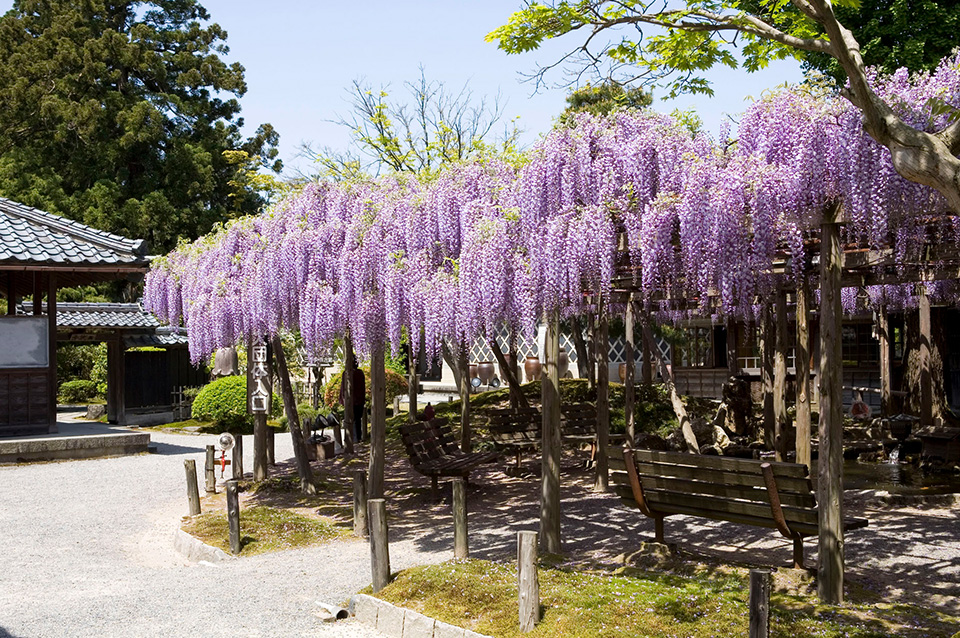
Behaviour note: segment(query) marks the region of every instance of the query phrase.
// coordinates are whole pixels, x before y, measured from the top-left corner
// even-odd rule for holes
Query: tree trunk
[[[279,335],[274,335],[272,342],[277,371],[282,391],[285,412],[288,420],[302,492],[313,496],[317,492],[307,454],[306,447],[296,407],[296,402],[282,345]]]
[[[465,368],[461,371],[460,364],[460,360],[459,356],[454,357],[452,350],[444,339],[441,343],[441,354],[444,361],[452,371],[454,378],[455,385],[459,388],[461,384],[461,376],[465,374],[468,378],[467,381],[469,384],[469,367]]]
[[[512,407],[528,407],[528,403],[525,398],[522,391],[520,381],[517,379],[515,362],[512,357],[513,365],[509,365],[495,337],[489,341],[491,349],[503,375],[508,385],[511,404]]]
[[[763,428],[764,444],[767,450],[775,449],[775,430],[776,414],[774,404],[774,368],[775,332],[773,312],[770,304],[765,304],[761,312],[761,321],[760,330],[761,342],[760,346],[761,354],[762,399],[763,411]]]
[[[418,405],[418,396],[419,384],[417,370],[417,357],[414,356],[412,344],[408,344],[408,421],[412,423],[417,421]]]
[[[776,301],[774,371],[773,402],[775,421],[774,438],[777,461],[785,461],[789,442],[788,434],[790,425],[787,413],[787,314],[786,291],[782,289],[777,291]]]
[[[796,315],[797,319],[796,352],[796,375],[797,379],[796,400],[796,462],[811,467],[811,431],[812,419],[810,383],[810,360],[811,352],[810,348],[809,303],[810,294],[808,281],[803,277],[797,289]]]
[[[597,333],[596,320],[596,313],[590,313],[588,317],[586,332],[587,376],[588,384],[588,388],[592,390],[596,388],[597,382],[597,372],[596,337]]]
[[[624,386],[624,410],[626,434],[628,443],[632,447],[636,441],[635,422],[635,385],[634,381],[635,375],[635,342],[634,317],[635,311],[631,293],[627,303],[624,317],[625,331],[625,346],[624,351],[625,363]]]
[[[578,374],[578,378],[587,379],[589,388],[593,386],[593,382],[590,380],[592,376],[590,373],[590,360],[585,340],[583,336],[583,330],[578,317],[570,317],[571,333],[574,343],[575,350],[577,354]]]
[[[354,392],[364,392],[364,388],[353,388],[353,379],[356,366],[356,359],[349,333],[344,336],[344,372],[342,378],[342,390],[344,413],[343,421],[345,441],[344,451],[348,454],[354,454],[354,444],[361,441],[354,441],[356,429],[354,422],[353,400]]]
[[[561,450],[560,417],[559,356],[559,320],[556,310],[548,318],[545,345],[545,369],[541,377],[542,435],[542,459],[540,529],[540,542],[545,553],[556,554],[561,552],[560,497],[560,468]]]
[[[676,389],[672,372],[665,363],[661,352],[654,342],[654,337],[648,321],[643,322],[643,338],[651,345],[650,349],[658,366],[658,370],[663,380],[664,386],[670,397],[672,406],[677,417],[686,446],[690,453],[699,454],[699,444],[693,431],[691,420]]]
[[[904,322],[905,331],[902,388],[906,393],[902,400],[904,412],[923,418],[923,396],[925,377],[929,380],[930,420],[944,419],[953,423],[954,419],[948,405],[945,389],[943,353],[947,351],[940,309],[934,308],[930,311],[930,334],[928,347],[924,346],[919,310],[905,313]],[[929,360],[929,374],[924,374],[924,360]],[[923,350],[929,350],[928,355]]]
[[[458,386],[461,404],[460,429],[460,448],[464,453],[468,453],[472,451],[470,416],[470,382],[469,375],[462,371],[469,371],[469,347],[465,344],[461,344],[459,354],[459,363],[461,371],[460,381]]]
[[[596,322],[596,331],[594,342],[598,347],[594,346],[594,354],[596,358],[597,384],[597,445],[594,490],[605,492],[609,490],[609,479],[607,449],[609,441],[609,367],[608,362],[609,348],[604,346],[609,344],[609,335],[605,304],[601,301],[597,307],[598,316]]]

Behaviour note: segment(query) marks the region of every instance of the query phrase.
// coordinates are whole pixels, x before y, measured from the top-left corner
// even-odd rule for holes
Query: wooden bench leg
[[[515,456],[516,464],[516,468],[518,471],[521,467],[521,452],[517,451]]]
[[[656,542],[661,543],[665,543],[664,532],[664,517],[655,517],[655,538]]]
[[[435,475],[431,477],[431,496],[434,501],[438,501],[439,499],[438,477]]]
[[[798,535],[793,537],[793,567],[796,569],[804,569],[804,560],[803,555],[804,551],[803,544],[803,538]]]

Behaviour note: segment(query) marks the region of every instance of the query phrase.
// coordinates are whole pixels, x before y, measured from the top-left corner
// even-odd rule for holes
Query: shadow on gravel
[[[19,638],[13,634],[9,633],[7,630],[2,627],[0,627],[0,638]]]
[[[167,456],[174,456],[201,453],[205,451],[205,447],[195,447],[156,442],[151,443],[156,446],[156,454]],[[4,637],[0,634],[0,638]]]

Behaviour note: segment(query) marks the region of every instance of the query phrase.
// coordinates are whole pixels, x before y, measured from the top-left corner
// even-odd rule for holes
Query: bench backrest
[[[407,423],[400,426],[401,437],[407,452],[414,466],[445,456],[461,454],[453,434],[448,418],[436,418],[429,421],[419,421],[412,423]]]
[[[514,409],[487,409],[482,413],[488,418],[488,428],[495,443],[499,445],[508,445],[522,443],[535,443],[539,441],[542,427],[542,416],[540,410],[534,407]]]
[[[593,403],[583,403],[561,404],[561,436],[592,436],[596,434],[597,422],[597,408]]]
[[[771,504],[771,493],[775,494],[786,522],[793,530],[804,533],[815,533],[818,522],[816,504],[806,466],[801,464],[635,449],[632,453],[644,504],[638,504],[622,448],[609,447],[610,479],[616,491],[625,502],[663,514],[687,514],[777,528]]]

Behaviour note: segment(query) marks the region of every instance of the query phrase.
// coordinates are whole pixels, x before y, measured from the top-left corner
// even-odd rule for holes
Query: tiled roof
[[[139,304],[133,303],[57,303],[57,328],[69,327],[74,328],[101,328],[154,329],[161,325],[152,314],[143,310]]]
[[[98,230],[71,220],[26,206],[4,198],[0,198],[0,264],[61,264],[65,266],[146,266],[148,262],[145,240],[133,240]]]
[[[124,343],[128,348],[137,347],[187,347],[188,343],[188,339],[184,329],[165,327],[156,328],[155,334],[142,334],[128,335],[124,336]]]

